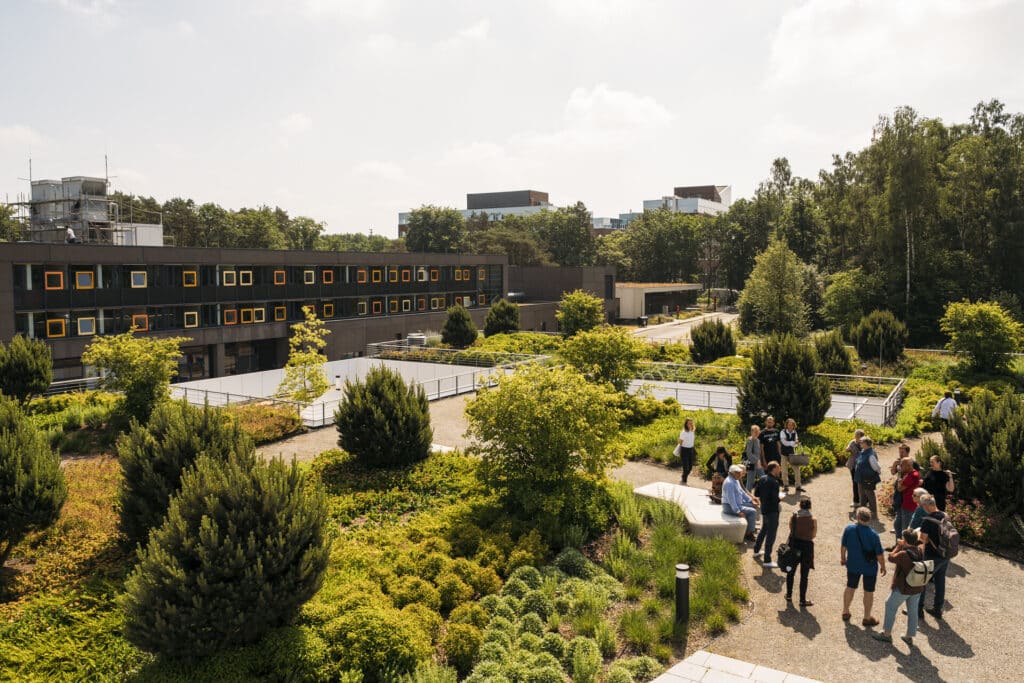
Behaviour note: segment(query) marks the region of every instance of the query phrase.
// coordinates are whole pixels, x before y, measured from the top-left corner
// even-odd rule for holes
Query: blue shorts
[[[847,571],[847,587],[853,589],[857,588],[861,577],[863,576],[864,591],[866,592],[873,593],[876,585],[877,575],[875,574],[870,575]]]

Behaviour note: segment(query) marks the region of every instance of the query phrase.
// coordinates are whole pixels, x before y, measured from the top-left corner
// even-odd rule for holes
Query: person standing
[[[917,506],[914,496],[914,490],[920,487],[921,481],[920,473],[913,466],[913,460],[909,457],[905,457],[900,463],[900,478],[897,484],[897,490],[901,496],[901,502],[896,511],[895,524],[895,532],[898,538],[909,525],[910,520]]]
[[[768,463],[772,461],[782,463],[781,452],[779,439],[780,437],[779,432],[775,426],[775,421],[773,415],[766,418],[764,428],[760,430],[759,438],[761,446],[761,456],[762,466],[766,471]]]
[[[780,467],[778,463],[773,462],[768,465],[766,474],[756,485],[754,493],[761,505],[760,509],[762,520],[762,526],[754,545],[754,558],[762,555],[761,549],[763,544],[763,567],[768,568],[777,568],[778,564],[771,560],[771,554],[776,539],[780,512],[779,495],[780,491],[778,477]]]
[[[784,429],[780,433],[780,448],[783,491],[788,492],[789,482],[790,456],[794,455],[799,444],[799,438],[795,419],[787,418]],[[800,467],[792,465],[796,492],[803,492]]]
[[[764,464],[761,451],[761,443],[759,437],[761,431],[759,425],[752,425],[750,431],[750,435],[746,441],[743,459],[743,463],[747,470],[746,481],[746,487],[748,491],[752,491],[757,478],[763,476],[764,470]]]
[[[907,578],[913,570],[913,563],[923,560],[923,554],[919,546],[919,537],[917,531],[910,529],[904,529],[893,552],[889,555],[888,560],[895,565],[891,593],[885,604],[885,612],[882,632],[873,634],[874,639],[892,643],[892,631],[899,607],[906,602],[908,617],[907,633],[901,638],[910,645],[918,627],[918,610],[923,586],[918,587],[907,585]]]
[[[71,244],[76,244],[78,241],[75,233],[72,227],[69,225],[66,229],[66,236],[65,234],[66,243]]]
[[[756,527],[758,503],[744,490],[739,480],[743,472],[743,468],[738,465],[734,465],[729,468],[729,476],[723,484],[722,500],[723,512],[730,515],[737,516],[744,519],[747,525],[744,541],[755,541],[754,531]]]
[[[857,459],[861,451],[860,440],[866,435],[862,429],[856,429],[853,438],[846,447],[847,456],[846,465],[850,473],[853,493],[853,500],[852,507],[857,508],[860,504],[859,490],[855,478],[855,470]]]
[[[939,417],[942,421],[948,425],[952,418],[957,408],[957,403],[953,396],[953,392],[949,391],[945,391],[943,398],[937,402],[932,412],[932,418]]]
[[[947,495],[953,492],[955,487],[952,472],[943,469],[943,464],[938,455],[933,455],[929,460],[929,469],[923,480],[922,486],[934,497],[938,510],[945,511]]]
[[[695,424],[693,418],[687,418],[684,422],[684,426],[678,438],[679,456],[681,460],[682,470],[682,484],[687,484],[689,474],[694,464],[695,454]]]
[[[807,599],[807,594],[809,571],[814,568],[814,541],[817,530],[817,523],[811,512],[811,501],[809,497],[802,497],[799,503],[799,510],[790,517],[790,528],[789,545],[800,553],[799,559],[795,565],[789,568],[786,578],[786,602],[792,602],[793,585],[797,566],[800,570],[800,607],[810,607],[814,603]]]
[[[932,580],[923,587],[918,606],[918,614],[921,618],[926,611],[937,619],[941,620],[945,597],[946,581],[950,558],[947,554],[950,548],[943,546],[941,535],[942,520],[946,517],[946,513],[938,509],[935,499],[929,493],[920,497],[920,505],[925,511],[919,531],[920,541],[924,548],[924,560],[933,560],[934,572]],[[925,600],[930,584],[934,584],[935,591],[932,609],[925,609]]]
[[[852,601],[859,583],[863,579],[864,594],[863,598],[864,614],[862,625],[866,627],[876,626],[880,623],[872,614],[874,592],[878,575],[886,576],[886,566],[880,537],[868,524],[872,518],[871,511],[865,507],[858,507],[855,512],[855,523],[848,525],[842,534],[840,563],[847,568],[847,582],[843,597],[842,621],[849,621],[851,617],[850,609]]]
[[[873,442],[870,437],[865,436],[861,440],[860,445],[862,449],[858,456],[855,468],[855,482],[858,488],[861,505],[869,508],[873,518],[878,519],[878,514],[875,487],[880,481],[880,475],[881,469],[875,452],[873,448]]]
[[[924,495],[929,495],[926,489],[919,487],[913,491],[913,498],[917,506],[914,511],[907,525],[908,528],[919,529],[925,513],[924,509],[920,503],[921,497]]]

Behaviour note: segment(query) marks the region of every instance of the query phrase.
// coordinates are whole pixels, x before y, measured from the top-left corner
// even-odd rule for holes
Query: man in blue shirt
[[[738,465],[734,465],[729,468],[729,476],[723,484],[722,497],[723,511],[727,514],[738,516],[746,520],[747,528],[744,540],[751,542],[755,541],[754,531],[756,526],[758,502],[751,498],[743,488],[739,480],[743,472],[743,468]]]
[[[864,616],[862,624],[867,627],[875,626],[880,622],[871,615],[874,591],[878,574],[885,576],[886,568],[880,537],[868,524],[872,518],[871,510],[865,507],[860,507],[855,511],[856,523],[848,525],[844,530],[841,543],[841,564],[847,568],[847,586],[844,592],[842,619],[847,622],[851,617],[850,608],[855,592],[862,576],[864,584]]]

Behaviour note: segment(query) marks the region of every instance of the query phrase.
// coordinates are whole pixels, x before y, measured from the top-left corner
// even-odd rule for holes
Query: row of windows
[[[439,282],[441,278],[441,267],[353,267],[354,274],[350,276],[348,267],[343,267],[345,282],[351,276],[357,284],[374,283],[422,282]],[[203,283],[227,287],[250,286],[262,279],[264,269],[241,269],[220,266],[204,273]],[[293,283],[300,277],[303,284],[314,285],[318,283],[330,285],[335,283],[336,269],[328,267],[292,269],[291,279]],[[72,266],[67,269],[75,290],[89,290],[97,287],[97,273],[93,268]],[[44,267],[42,281],[43,288],[48,291],[64,290],[66,286],[66,273],[64,268]],[[129,266],[126,275],[122,274],[127,285],[134,289],[149,287],[149,275],[147,269],[133,269]],[[190,288],[199,287],[201,270],[197,267],[193,269],[182,267],[180,271],[180,286]],[[445,267],[446,273],[455,282],[473,282],[474,269],[465,267]],[[271,269],[269,280],[275,287],[289,284],[289,269]],[[488,267],[476,267],[476,280],[488,281]],[[31,280],[33,274],[23,275],[20,282],[16,272],[16,285],[23,286],[25,278]],[[108,272],[113,268],[105,267]]]

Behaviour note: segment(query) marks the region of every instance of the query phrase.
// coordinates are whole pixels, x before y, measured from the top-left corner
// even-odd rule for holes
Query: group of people
[[[858,429],[847,447],[847,466],[851,474],[854,520],[843,532],[840,545],[840,563],[848,571],[841,618],[849,622],[851,605],[857,589],[863,585],[863,627],[876,627],[880,622],[872,613],[877,577],[887,575],[887,563],[892,566],[891,592],[885,604],[881,631],[873,634],[876,639],[890,643],[897,613],[903,605],[909,617],[904,641],[911,643],[924,612],[942,620],[950,550],[943,538],[946,498],[954,489],[953,477],[936,455],[931,458],[925,474],[911,456],[908,444],[899,445],[899,456],[888,469],[896,476],[892,501],[896,541],[884,550],[880,534],[870,525],[878,520],[877,485],[881,482],[882,468],[871,439]],[[788,468],[793,466],[796,492],[804,493],[798,465],[792,466],[789,460],[799,443],[795,421],[788,419],[783,430],[776,430],[774,418],[767,417],[764,429],[752,425],[741,462],[737,465],[722,445],[705,464],[721,482],[721,501],[724,512],[746,521],[745,542],[753,543],[754,556],[769,570],[781,566],[773,558],[783,500],[788,490]],[[789,533],[784,568],[786,575],[786,601],[792,602],[796,572],[800,570],[799,599],[801,607],[814,605],[807,597],[809,571],[814,568],[814,542],[818,531],[810,498],[803,494],[789,521]],[[684,485],[694,464],[695,430],[693,419],[687,419],[679,439]],[[932,561],[933,577],[923,585],[908,581],[916,562]],[[924,602],[930,586],[935,586],[932,607],[927,609]],[[759,516],[761,520],[760,532],[755,533]]]

